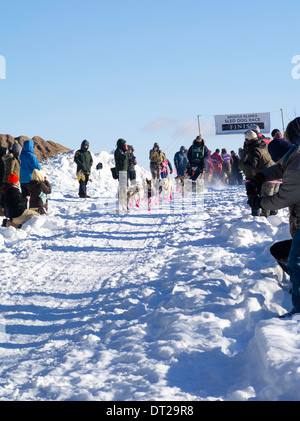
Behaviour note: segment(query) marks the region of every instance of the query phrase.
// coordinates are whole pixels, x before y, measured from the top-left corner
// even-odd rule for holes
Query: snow
[[[111,176],[110,169],[113,165],[113,155],[106,152],[94,154],[93,181],[87,185],[91,199],[78,199],[78,183],[75,176],[74,150],[43,162],[42,170],[51,183],[53,191],[49,199],[49,215],[32,219],[19,230],[0,227],[0,246],[2,257],[0,340],[0,400],[82,401],[257,401],[300,400],[300,323],[297,315],[285,320],[277,317],[292,308],[289,281],[270,254],[269,249],[273,242],[289,238],[287,208],[267,219],[252,216],[247,205],[244,186],[205,186],[204,193],[182,197],[175,189],[173,201],[163,201],[149,212],[146,203],[125,213],[116,213],[117,182]],[[138,167],[138,178],[143,179],[150,174]],[[95,170],[97,162],[103,162],[103,170]]]

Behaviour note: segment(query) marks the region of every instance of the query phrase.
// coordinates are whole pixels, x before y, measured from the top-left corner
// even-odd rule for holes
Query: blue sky
[[[188,148],[198,133],[197,116],[201,114],[201,134],[212,151],[217,147],[237,150],[243,143],[243,136],[217,136],[213,134],[214,114],[271,112],[271,127],[282,129],[280,109],[284,112],[285,125],[299,113],[300,80],[292,78],[292,57],[300,54],[299,16],[300,2],[295,0],[265,0],[246,2],[235,1],[167,0],[138,1],[133,0],[12,0],[8,2],[1,0],[0,55],[6,59],[6,79],[0,79],[1,115],[0,133],[16,136],[37,136],[60,143],[72,149],[79,147],[83,139],[89,139],[92,152],[111,151],[120,136],[135,147],[138,163],[149,168],[148,153],[154,142],[158,141],[170,160],[182,144]]]

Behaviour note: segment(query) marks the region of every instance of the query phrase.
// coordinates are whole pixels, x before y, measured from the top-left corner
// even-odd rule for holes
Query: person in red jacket
[[[211,155],[211,159],[213,166],[214,173],[213,174],[213,179],[220,180],[221,180],[222,176],[222,159],[220,155],[220,150],[218,149],[216,149],[214,153]]]

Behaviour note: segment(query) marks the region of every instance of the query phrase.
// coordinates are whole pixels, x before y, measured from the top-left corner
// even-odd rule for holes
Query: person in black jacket
[[[209,156],[209,151],[205,144],[205,141],[198,135],[189,149],[187,154],[189,163],[188,169],[188,173],[194,182],[197,178],[204,178],[204,173],[207,163]]]
[[[91,168],[93,163],[93,159],[90,151],[88,150],[89,146],[89,142],[86,140],[84,140],[81,145],[80,149],[75,152],[74,160],[77,165],[77,176],[79,183],[79,191],[78,195],[82,198],[88,198],[91,197],[87,195],[87,185],[91,172]]]
[[[31,218],[35,216],[40,216],[39,213],[32,210],[27,209],[27,203],[29,199],[29,196],[24,198],[20,190],[19,176],[13,173],[8,177],[8,182],[3,187],[3,192],[1,200],[1,205],[3,206],[6,218],[8,218],[3,220],[2,225],[4,227],[12,226],[16,228],[21,228],[23,224]]]

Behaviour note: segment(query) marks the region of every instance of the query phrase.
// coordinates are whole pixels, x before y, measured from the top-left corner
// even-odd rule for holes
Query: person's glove
[[[253,195],[259,195],[261,191],[261,188],[263,184],[265,181],[265,177],[263,173],[258,173],[246,183],[246,188],[247,194],[248,196]]]
[[[250,195],[248,199],[247,203],[250,207],[252,209],[257,209],[262,208],[261,203],[261,197],[254,195],[256,196]]]

